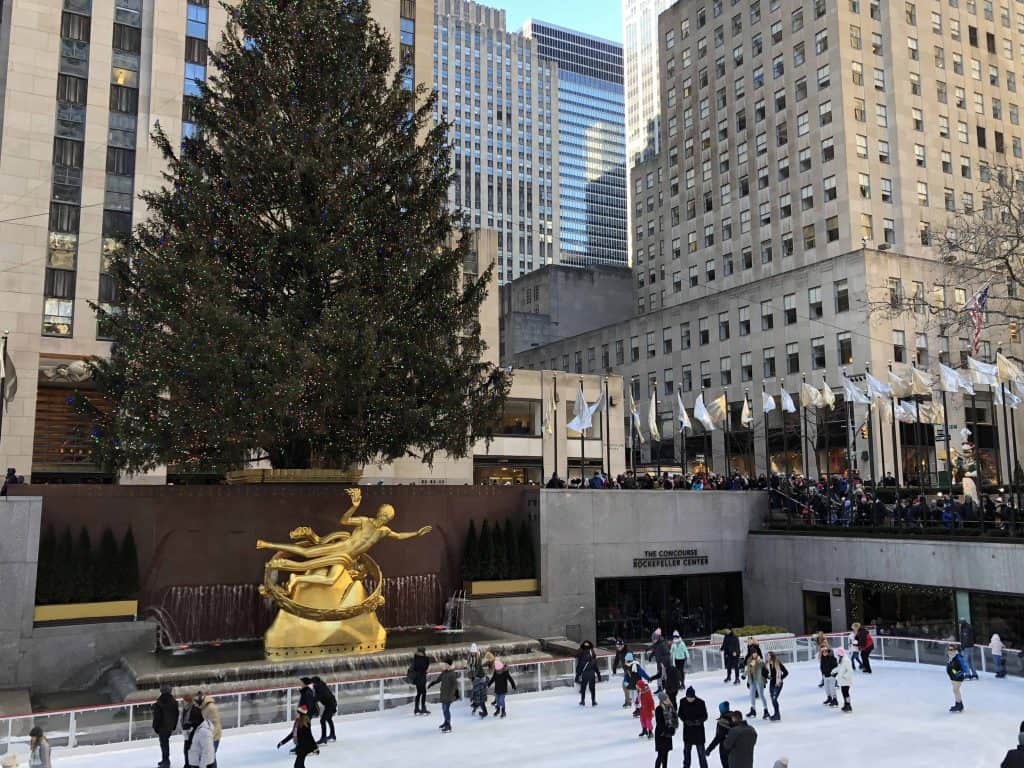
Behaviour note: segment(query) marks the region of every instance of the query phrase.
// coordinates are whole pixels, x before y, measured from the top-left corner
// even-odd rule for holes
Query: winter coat
[[[682,678],[679,670],[674,666],[668,666],[665,671],[663,685],[665,691],[674,702],[677,697],[681,686]]]
[[[29,760],[29,768],[52,768],[51,755],[51,746],[47,740],[43,737],[35,747],[31,749]]]
[[[458,678],[456,672],[449,666],[436,678],[432,681],[428,687],[432,687],[436,685],[440,684],[440,700],[442,704],[450,704],[459,699],[458,682]]]
[[[152,728],[158,735],[167,736],[174,732],[178,724],[178,703],[170,693],[161,693],[152,706],[153,714]]]
[[[308,755],[318,750],[318,746],[312,734],[308,719],[300,715],[294,720],[291,732],[276,745],[280,747],[290,741],[295,743],[295,754],[304,755]]]
[[[1008,751],[1004,759],[1000,765],[1000,768],[1024,768],[1024,746],[1019,747]]]
[[[673,641],[670,647],[673,661],[686,661],[689,657],[689,652],[684,641],[680,640],[677,642]]]
[[[212,722],[204,721],[194,731],[188,751],[188,765],[200,768],[205,768],[216,762]]]
[[[834,654],[830,653],[827,655],[822,655],[819,662],[820,670],[823,677],[828,677],[832,676],[834,671],[838,665],[838,661]]]
[[[646,686],[639,697],[639,705],[641,716],[645,718],[651,718],[654,716],[655,704],[654,698],[649,686]]]
[[[480,676],[484,676],[484,663],[482,655],[478,652],[476,653],[471,653],[467,660],[467,673],[470,679],[473,679]]]
[[[976,642],[975,633],[973,628],[968,622],[962,622],[959,626],[959,638],[961,649],[966,649],[973,648]]]
[[[857,636],[857,640],[859,648],[861,651],[873,649],[874,644],[874,640],[867,628],[862,626],[858,631]]]
[[[748,687],[755,686],[759,686],[763,688],[767,674],[767,670],[763,660],[758,656],[756,659],[752,657],[746,662],[745,671],[747,678]]]
[[[320,711],[315,691],[311,686],[304,686],[300,689],[299,698],[299,706],[305,705],[307,708],[307,715],[311,718],[318,716]]]
[[[204,720],[211,724],[212,732],[212,737],[214,741],[220,741],[222,734],[222,726],[218,708],[211,698],[205,698],[203,703],[200,708]]]
[[[748,664],[754,653],[756,653],[763,660],[765,657],[760,648],[759,644],[755,641],[747,646],[747,651],[743,658],[744,665]]]
[[[181,712],[180,723],[182,732],[186,734],[186,739],[189,739],[189,735],[194,728],[203,722],[203,716],[199,706],[194,704],[184,704]]]
[[[414,655],[411,667],[411,680],[414,685],[425,685],[427,680],[427,675],[430,664],[429,658],[424,654],[418,653]]]
[[[673,737],[675,733],[675,729],[669,728],[666,719],[666,715],[664,707],[660,706],[655,709],[655,748],[657,752],[667,752],[672,750]]]
[[[836,679],[838,686],[852,686],[854,677],[854,673],[851,661],[849,655],[844,655],[832,673]]]
[[[332,715],[336,713],[338,708],[338,702],[331,688],[323,681],[318,677],[313,679],[313,687],[318,702],[322,705],[324,713]]]
[[[617,674],[620,667],[624,670],[626,669],[626,662],[625,657],[630,651],[627,645],[623,645],[623,648],[617,650],[613,659],[612,668],[612,675]]]
[[[624,687],[631,690],[635,690],[640,679],[649,680],[649,675],[638,661],[634,659],[633,661],[628,663],[624,668]]]
[[[683,738],[685,743],[696,743],[703,744],[705,740],[705,723],[708,718],[706,704],[702,699],[696,698],[692,701],[685,698],[679,702],[679,719],[683,726]]]
[[[486,677],[481,676],[473,679],[471,691],[471,704],[474,706],[486,707],[488,680]]]
[[[516,685],[507,667],[499,671],[495,671],[488,683],[488,688],[493,684],[495,694],[500,695],[507,694],[509,686],[515,691]]]
[[[1005,646],[1001,638],[998,634],[993,634],[990,640],[989,645],[993,656],[1002,656]]]
[[[575,672],[575,679],[579,682],[588,682],[596,678],[599,683],[601,681],[601,677],[596,654],[592,649],[588,649],[581,652],[576,659]]]
[[[739,638],[733,633],[725,634],[721,647],[721,651],[727,659],[739,657],[740,652],[740,645]]]
[[[719,717],[716,723],[716,733],[714,738],[711,743],[707,746],[706,751],[709,755],[717,746],[721,753],[727,755],[727,751],[725,749],[724,742],[732,726],[731,720],[727,714]]]
[[[757,740],[757,732],[748,722],[744,721],[732,726],[722,745],[728,754],[729,768],[754,768],[753,758],[755,745]]]
[[[664,637],[660,637],[652,643],[648,650],[648,657],[654,659],[658,664],[664,668],[673,664],[673,655],[669,644]]]
[[[776,664],[768,663],[767,668],[769,684],[777,687],[782,684],[782,683],[788,675],[788,670],[780,659]]]
[[[950,680],[956,682],[962,682],[965,678],[965,665],[964,660],[961,654],[957,653],[954,657],[949,660],[946,666],[946,673]]]

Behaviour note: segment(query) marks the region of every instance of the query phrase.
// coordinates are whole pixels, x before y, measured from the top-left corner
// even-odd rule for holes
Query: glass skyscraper
[[[560,241],[561,263],[578,266],[594,264],[627,265],[627,202],[625,136],[625,110],[622,46],[613,42],[530,19],[524,27],[524,35],[536,41],[538,58],[558,64],[558,124],[560,195],[558,202],[561,222]]]

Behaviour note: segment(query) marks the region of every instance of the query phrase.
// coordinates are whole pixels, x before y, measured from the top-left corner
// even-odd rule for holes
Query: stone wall
[[[18,670],[23,657],[29,648],[32,639],[42,499],[35,497],[0,498],[0,585],[4,585],[0,592],[0,687],[13,686],[18,677]]]

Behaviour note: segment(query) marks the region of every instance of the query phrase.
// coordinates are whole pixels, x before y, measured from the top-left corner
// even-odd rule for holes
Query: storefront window
[[[474,462],[474,485],[541,485],[542,468],[539,463],[532,465],[511,460],[507,463],[484,464],[479,462]]]
[[[541,404],[537,401],[519,400],[510,399],[505,402],[504,412],[495,430],[495,435],[516,436],[536,436],[540,434],[539,426],[540,422],[539,413]]]
[[[970,606],[971,620],[976,632],[978,643],[986,644],[993,633],[998,633],[1005,644],[1017,648],[1024,637],[1024,597],[1017,595],[977,592],[971,592],[970,597]]]
[[[876,625],[883,633],[908,637],[943,639],[952,638],[956,619],[954,593],[953,589],[881,582],[847,580],[846,586],[848,621]]]

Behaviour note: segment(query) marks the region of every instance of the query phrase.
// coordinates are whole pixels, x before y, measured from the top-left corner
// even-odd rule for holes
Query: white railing
[[[15,716],[0,717],[0,755],[12,750],[27,752],[28,734],[33,726],[41,727],[53,746],[65,748],[119,744],[153,738],[151,701],[40,712]],[[284,724],[291,721],[297,702],[297,688],[291,686],[221,694],[215,697],[225,731],[246,726]],[[400,675],[338,682],[330,684],[339,702],[339,716],[410,706],[416,691]],[[574,658],[510,663],[517,686],[516,693],[529,693],[574,686]],[[946,664],[947,641],[876,635],[874,659],[903,661],[924,664]],[[687,673],[724,672],[721,650],[708,645],[694,645],[690,650]],[[787,663],[811,662],[817,658],[817,649],[811,636],[791,637],[791,645],[773,649]],[[993,669],[991,653],[987,646],[977,646],[974,651],[975,665],[979,673]],[[1006,649],[1004,658],[1008,661],[1009,674],[1023,673],[1019,652]],[[464,669],[458,669],[459,685],[463,699],[468,698],[469,684]],[[849,644],[846,632],[828,635],[833,647]],[[611,678],[612,654],[601,653],[607,675]],[[435,687],[428,691],[428,700],[436,702],[439,690]]]

